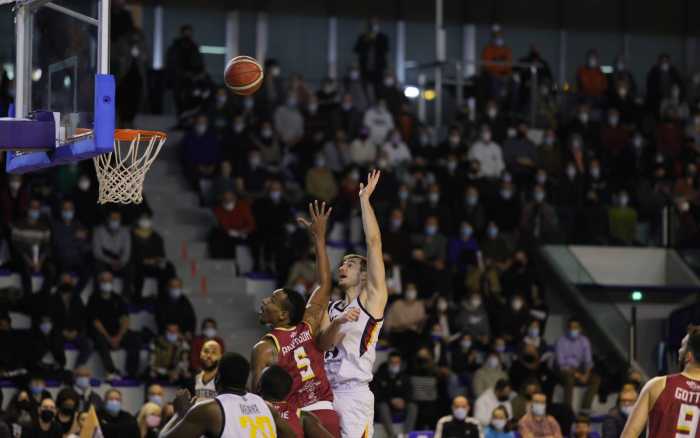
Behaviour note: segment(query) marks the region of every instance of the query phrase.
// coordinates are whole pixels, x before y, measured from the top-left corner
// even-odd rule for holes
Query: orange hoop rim
[[[114,129],[114,139],[120,141],[131,141],[138,137],[144,138],[159,137],[157,138],[167,139],[167,133],[160,131],[155,131],[132,129]]]

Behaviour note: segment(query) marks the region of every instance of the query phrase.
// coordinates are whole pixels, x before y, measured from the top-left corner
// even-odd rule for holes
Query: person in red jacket
[[[235,258],[235,250],[237,245],[248,244],[248,239],[250,235],[255,229],[255,223],[250,204],[246,199],[237,199],[236,195],[232,192],[228,191],[223,194],[221,204],[212,210],[217,220],[217,225],[210,235],[209,246],[210,255],[214,258]]]

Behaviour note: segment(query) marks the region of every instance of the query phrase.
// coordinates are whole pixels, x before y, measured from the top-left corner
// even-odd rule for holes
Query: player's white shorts
[[[371,438],[373,435],[374,413],[374,396],[367,385],[362,385],[344,389],[333,389],[334,401],[334,407],[340,418],[341,434],[342,438]]]

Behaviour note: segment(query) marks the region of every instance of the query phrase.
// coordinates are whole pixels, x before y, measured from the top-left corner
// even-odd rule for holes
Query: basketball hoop
[[[145,176],[167,138],[165,133],[157,131],[152,131],[121,129],[115,129],[114,134],[114,151],[93,158],[99,183],[99,190],[98,203],[103,204],[112,202],[124,204],[135,203],[141,203],[143,199],[142,193]]]

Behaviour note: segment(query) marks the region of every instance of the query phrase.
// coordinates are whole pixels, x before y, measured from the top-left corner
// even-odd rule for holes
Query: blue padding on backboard
[[[0,118],[0,150],[20,150],[27,152],[45,151],[50,149],[55,141],[55,127],[53,118],[46,120],[4,118]]]
[[[115,81],[112,75],[97,74],[95,79],[94,119],[93,130],[93,136],[84,140],[76,141],[66,145],[56,148],[51,160],[56,165],[88,159],[112,151],[114,146],[115,112]]]
[[[19,174],[28,172],[41,170],[53,166],[47,152],[27,152],[7,151],[6,170],[9,173]],[[28,126],[46,127],[49,124],[51,133],[49,141],[44,144],[53,144],[55,141],[55,129],[53,113],[45,111],[37,111],[34,115],[34,121],[27,122]],[[15,129],[12,135],[15,136],[20,130]]]

